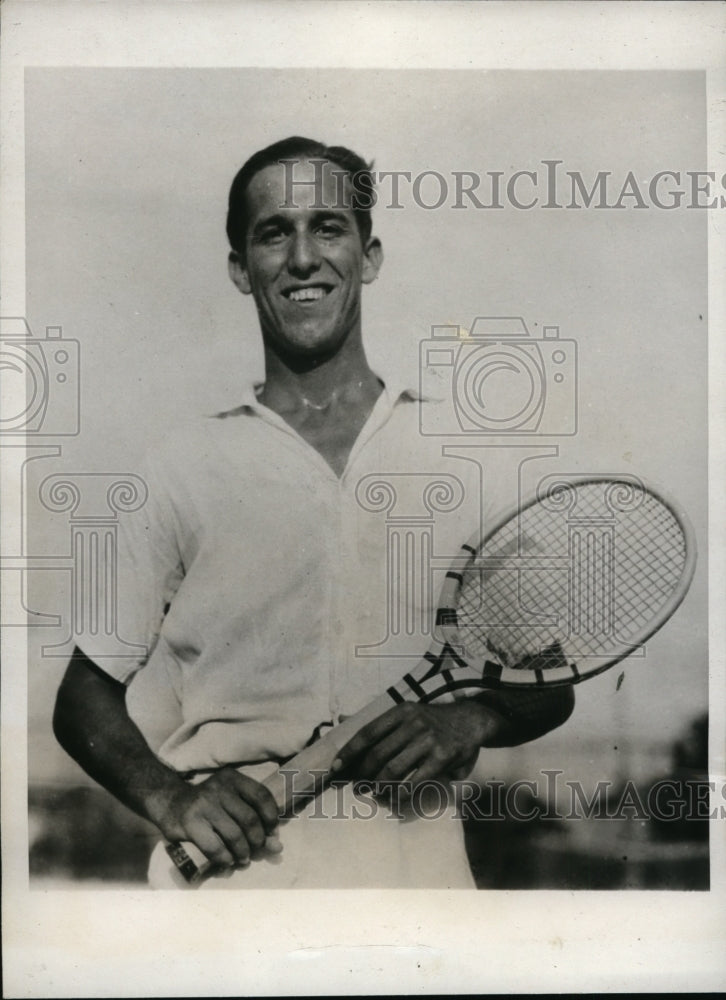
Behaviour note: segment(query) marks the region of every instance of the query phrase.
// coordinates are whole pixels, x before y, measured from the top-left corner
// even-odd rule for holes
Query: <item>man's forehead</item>
[[[328,160],[300,158],[268,165],[253,176],[247,188],[248,206],[252,216],[280,211],[311,210],[352,211],[351,197],[352,187],[350,175],[334,162]]]

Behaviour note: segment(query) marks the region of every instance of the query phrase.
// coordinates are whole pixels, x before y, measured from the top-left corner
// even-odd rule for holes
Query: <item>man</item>
[[[371,371],[362,343],[361,290],[377,278],[384,254],[370,227],[371,175],[364,161],[350,151],[293,136],[255,154],[235,177],[228,204],[229,276],[240,291],[254,299],[263,339],[266,379],[237,409],[185,427],[146,468],[149,500],[138,518],[130,517],[119,555],[122,619],[129,638],[150,651],[132,663],[111,657],[94,664],[78,649],[59,690],[53,727],[60,742],[88,773],[134,810],[152,821],[167,840],[192,842],[221,869],[247,868],[224,885],[319,886],[471,886],[460,823],[417,820],[411,815],[361,808],[350,785],[341,798],[313,804],[280,830],[277,806],[260,780],[303,747],[317,726],[353,713],[406,671],[405,660],[366,654],[385,626],[386,538],[360,489],[371,474],[410,472],[402,487],[418,486],[421,473],[440,473],[447,465],[417,433],[415,393]],[[482,747],[511,745],[536,737],[567,719],[574,701],[568,689],[530,696],[496,692],[446,705],[398,705],[359,732],[341,753],[344,777],[416,782],[465,774]],[[473,528],[443,517],[436,527],[450,552]],[[152,858],[152,884],[163,884],[161,853]],[[428,642],[414,636],[408,656],[420,656]],[[466,491],[468,502],[479,503],[473,478]],[[467,477],[444,471],[452,485]]]

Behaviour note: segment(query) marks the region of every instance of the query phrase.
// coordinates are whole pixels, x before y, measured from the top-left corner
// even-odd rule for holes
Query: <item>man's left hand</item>
[[[471,770],[480,749],[488,740],[497,724],[498,716],[482,703],[472,700],[462,700],[451,704],[433,705],[405,702],[394,707],[360,729],[340,751],[332,768],[342,774],[378,782],[409,781],[413,784],[432,779],[461,779]]]

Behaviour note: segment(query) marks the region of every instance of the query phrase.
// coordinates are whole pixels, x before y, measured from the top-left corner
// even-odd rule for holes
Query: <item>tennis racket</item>
[[[442,584],[432,645],[417,666],[377,699],[327,732],[263,782],[284,812],[299,794],[319,788],[341,748],[363,726],[402,701],[447,702],[498,687],[538,687],[579,683],[608,669],[636,651],[673,615],[688,591],[696,565],[695,536],[687,517],[672,500],[637,478],[628,476],[573,479],[551,476],[543,480],[533,498],[501,518],[485,536],[468,539],[454,560]],[[170,857],[189,884],[198,884],[210,870],[209,862],[194,844],[167,845]]]

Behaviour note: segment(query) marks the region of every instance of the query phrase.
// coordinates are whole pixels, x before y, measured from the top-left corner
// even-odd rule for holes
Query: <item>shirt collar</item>
[[[383,371],[373,368],[373,373],[382,381],[391,407],[395,406],[398,402],[412,402],[432,400],[438,397],[425,369],[419,379],[413,379],[395,369]],[[245,414],[260,413],[266,409],[259,401],[259,395],[263,387],[263,382],[245,384],[241,393],[240,403],[236,407],[214,414],[218,419]]]

